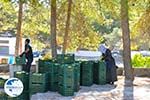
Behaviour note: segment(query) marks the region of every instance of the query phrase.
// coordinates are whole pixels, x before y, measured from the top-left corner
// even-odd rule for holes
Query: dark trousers
[[[106,79],[107,83],[113,82],[117,81],[117,69],[114,63],[110,61],[106,61]]]
[[[33,59],[27,59],[27,61],[25,65],[23,65],[23,71],[30,73],[31,63],[32,65]]]

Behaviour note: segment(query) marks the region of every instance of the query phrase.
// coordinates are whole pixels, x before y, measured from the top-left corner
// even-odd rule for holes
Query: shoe
[[[110,82],[111,85],[114,85],[114,82]]]

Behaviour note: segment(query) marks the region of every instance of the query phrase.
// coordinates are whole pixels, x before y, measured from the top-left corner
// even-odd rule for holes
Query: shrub
[[[44,57],[43,56],[43,60],[47,60],[51,59],[51,53],[46,53]]]
[[[150,57],[144,57],[140,54],[138,54],[134,56],[132,60],[132,66],[135,67],[142,68],[140,67],[145,68],[150,68]]]

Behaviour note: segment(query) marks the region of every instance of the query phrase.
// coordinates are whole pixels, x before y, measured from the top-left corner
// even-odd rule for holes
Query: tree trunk
[[[123,45],[123,59],[124,63],[125,77],[126,80],[131,80],[132,82],[134,78],[133,75],[133,69],[131,63],[131,56],[130,41],[130,32],[129,27],[128,12],[128,0],[121,0],[121,23],[122,31]]]
[[[15,53],[15,55],[20,55],[18,54],[22,52],[22,34],[21,30],[22,24],[22,20],[23,6],[23,2],[20,0],[19,1],[19,6],[18,19],[17,29],[16,40]]]
[[[57,49],[56,40],[56,0],[48,0],[51,1],[51,25],[50,23],[51,27],[51,42],[52,56],[53,58],[56,57],[57,53]]]
[[[71,9],[72,0],[68,0],[68,9],[67,16],[66,25],[64,38],[63,47],[63,53],[65,53],[67,48],[67,46],[68,34],[70,23]]]

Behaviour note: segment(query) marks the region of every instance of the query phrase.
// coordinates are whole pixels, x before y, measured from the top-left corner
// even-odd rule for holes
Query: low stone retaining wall
[[[0,68],[0,73],[5,73],[9,72],[9,65],[1,65]],[[32,65],[30,70],[32,71],[30,72],[35,72],[36,68],[36,66],[34,65]]]
[[[146,77],[144,76],[149,77],[150,77],[150,68],[134,68],[134,76],[139,76],[143,77],[141,76]]]
[[[133,70],[134,74],[133,72],[134,76],[143,77],[150,77],[150,68],[134,68],[134,72]],[[118,68],[117,70],[117,74],[120,75],[124,75],[124,68]]]
[[[5,65],[7,64],[3,65],[0,65],[0,73],[7,73],[9,70],[9,65]]]

